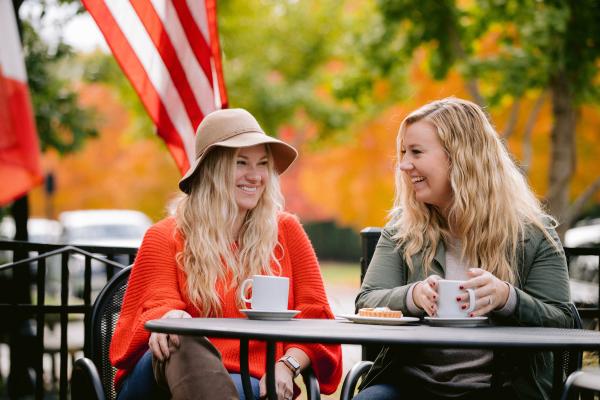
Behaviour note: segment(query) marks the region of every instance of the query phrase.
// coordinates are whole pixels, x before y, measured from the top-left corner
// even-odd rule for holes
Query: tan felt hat
[[[244,109],[225,109],[212,112],[205,117],[198,127],[195,139],[195,160],[179,183],[179,187],[184,193],[190,194],[191,179],[210,150],[217,146],[235,148],[249,147],[259,144],[268,144],[272,154],[276,171],[281,174],[290,166],[297,156],[297,151],[292,146],[266,134],[252,115]]]

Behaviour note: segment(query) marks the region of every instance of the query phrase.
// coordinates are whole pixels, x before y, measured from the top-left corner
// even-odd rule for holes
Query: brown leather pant
[[[197,399],[217,399],[238,400],[239,396],[235,386],[228,372],[223,365],[219,351],[204,337],[179,336],[180,342],[180,348],[170,347],[170,357],[162,363],[153,357],[152,363],[155,378],[158,384],[166,389],[171,393],[172,399],[178,400]]]

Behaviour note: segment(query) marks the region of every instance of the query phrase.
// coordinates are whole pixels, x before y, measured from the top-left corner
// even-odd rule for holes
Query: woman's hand
[[[178,348],[180,343],[178,335],[152,332],[149,339],[148,344],[154,358],[163,361],[169,358],[170,354],[170,345],[172,345],[176,348]],[[182,310],[170,310],[160,318],[191,318],[191,315]]]
[[[471,268],[468,272],[469,280],[467,280],[462,288],[466,289],[471,288],[475,290],[476,303],[475,310],[469,315],[474,316],[480,316],[485,315],[494,310],[502,308],[506,303],[508,299],[510,289],[507,283],[499,279],[491,273],[480,268]],[[457,301],[464,302],[467,309],[469,306],[468,301],[469,297],[468,293],[464,293],[457,297]]]
[[[289,400],[293,399],[293,372],[282,362],[276,362],[275,367],[275,383],[278,400]],[[266,398],[267,393],[266,380],[266,374],[262,376],[262,377],[259,383],[260,393],[260,398]]]
[[[437,293],[438,287],[437,281],[441,279],[441,277],[437,275],[431,275],[424,280],[417,283],[414,288],[412,294],[415,305],[425,311],[430,316],[434,316],[437,311],[437,301],[439,297]]]

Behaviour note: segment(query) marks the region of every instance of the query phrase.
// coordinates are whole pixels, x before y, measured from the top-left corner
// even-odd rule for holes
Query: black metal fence
[[[133,262],[137,253],[137,248],[89,246],[71,246],[11,241],[0,241],[0,309],[0,342],[8,343],[10,350],[10,372],[8,377],[1,376],[0,398],[19,398],[25,394],[34,395],[36,399],[48,398],[48,392],[62,399],[68,399],[68,369],[77,352],[82,351],[88,355],[89,344],[85,334],[89,327],[92,304],[99,291],[117,271]],[[51,326],[51,332],[58,330],[58,343],[49,346],[47,338]],[[78,331],[68,331],[73,321],[84,322]],[[51,371],[44,370],[44,356],[50,357]],[[54,368],[56,354],[59,358],[59,373]]]

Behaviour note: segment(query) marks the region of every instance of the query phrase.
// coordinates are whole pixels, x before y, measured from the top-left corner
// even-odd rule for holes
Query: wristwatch
[[[289,368],[293,373],[294,378],[298,376],[300,373],[300,364],[297,359],[290,355],[285,355],[278,360],[278,362],[281,362]]]

